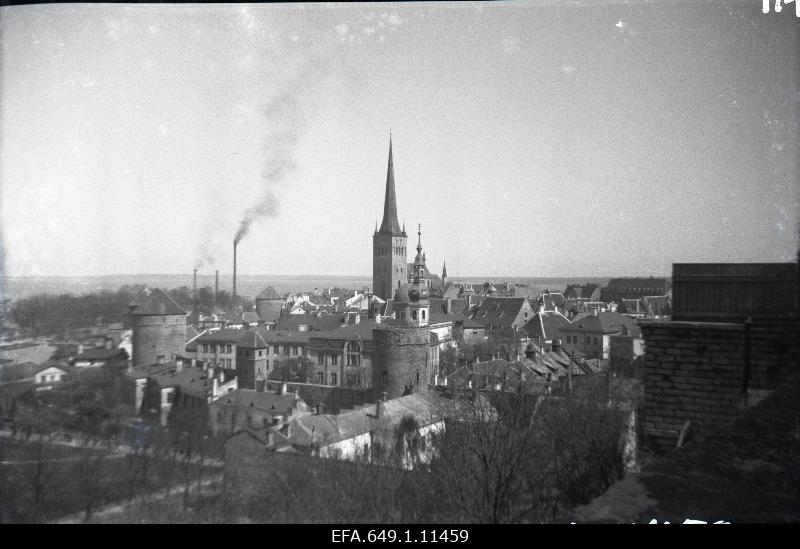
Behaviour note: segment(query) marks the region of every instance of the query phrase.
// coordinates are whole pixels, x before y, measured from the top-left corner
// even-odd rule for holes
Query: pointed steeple
[[[395,189],[393,163],[391,133],[390,136],[390,142],[388,163],[383,220],[379,232],[383,234],[401,235],[401,231],[397,216],[397,210]]]
[[[447,260],[443,261],[443,267],[442,271],[443,277],[446,277],[447,272],[446,269],[446,261]]]

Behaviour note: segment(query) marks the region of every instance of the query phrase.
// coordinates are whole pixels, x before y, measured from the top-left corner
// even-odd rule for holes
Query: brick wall
[[[643,322],[642,327],[646,348],[644,370],[645,400],[643,418],[644,435],[658,448],[665,449],[675,446],[680,431],[687,421],[692,421],[692,431],[708,432],[732,422],[743,409],[743,387],[748,387],[748,405],[765,391],[774,390],[792,371],[797,371],[800,348],[797,325],[790,323],[765,323],[752,325],[749,332],[742,323],[673,322]],[[749,338],[749,376],[746,371]]]

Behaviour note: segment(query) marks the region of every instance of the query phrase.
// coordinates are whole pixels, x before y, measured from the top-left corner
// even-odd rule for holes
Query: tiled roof
[[[257,312],[253,311],[249,311],[242,313],[242,322],[249,323],[257,323],[261,320]]]
[[[113,348],[109,349],[105,348],[92,348],[84,350],[85,351],[75,357],[75,361],[84,360],[109,360],[113,358],[119,358],[122,360],[128,359],[127,351],[121,348]]]
[[[225,328],[217,330],[211,330],[204,333],[195,340],[196,343],[219,343],[236,344],[245,332],[243,329],[231,328]]]
[[[447,299],[432,298],[430,301],[430,308],[431,314],[447,314]],[[450,300],[452,314],[461,314],[467,307],[466,299],[451,299]]]
[[[188,313],[177,304],[174,300],[161,290],[157,288],[150,290],[146,290],[139,295],[131,305],[134,308],[131,314],[136,315],[185,315]]]
[[[297,314],[293,315],[286,315],[278,320],[274,329],[278,330],[299,331],[299,327],[305,325],[309,331],[324,331],[333,330],[341,326],[343,322],[343,315],[339,314],[324,314],[320,315],[308,314]]]
[[[277,414],[284,414],[295,409],[300,401],[293,393],[282,396],[274,392],[266,391],[266,392],[243,389],[240,388],[226,394],[215,400],[212,404],[218,406],[228,406],[252,408]]]
[[[254,330],[248,330],[236,343],[237,347],[245,348],[258,349],[268,348],[268,345],[263,336],[258,332]]]
[[[487,326],[491,324],[497,325],[501,328],[509,328],[527,301],[526,298],[507,298],[487,297],[483,301],[473,312],[470,319],[476,320]]]
[[[604,311],[589,315],[580,319],[576,319],[568,326],[563,327],[562,330],[573,332],[582,332],[601,333],[605,334],[621,332],[625,326],[629,331],[638,332],[638,328],[633,320],[617,312]]]
[[[178,387],[183,391],[202,396],[210,396],[213,386],[213,380],[209,377],[209,373],[198,368],[185,367],[180,371],[170,371],[158,373],[149,377],[162,388],[167,387]]]
[[[313,444],[329,444],[354,437],[372,431],[377,423],[396,425],[406,416],[412,415],[421,427],[440,420],[441,409],[437,404],[438,398],[433,395],[422,393],[415,393],[406,396],[388,400],[382,403],[381,419],[376,419],[376,404],[370,405],[336,415],[321,414],[304,416],[293,421],[290,438],[294,444],[301,446],[311,446],[313,433]]]
[[[546,312],[537,313],[523,328],[531,337],[552,340],[557,338],[561,328],[570,324],[570,321],[558,311],[544,311]]]
[[[259,330],[265,341],[271,344],[282,343],[290,343],[305,344],[316,332],[284,331],[285,330]]]
[[[667,280],[664,278],[616,278],[609,281],[606,287],[610,289],[642,289],[657,288],[666,290],[667,286]]]

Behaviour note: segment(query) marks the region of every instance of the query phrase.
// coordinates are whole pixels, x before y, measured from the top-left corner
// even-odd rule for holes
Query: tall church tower
[[[391,299],[396,288],[407,280],[407,254],[406,250],[407,236],[405,230],[401,229],[398,221],[394,178],[391,136],[390,142],[383,219],[379,230],[376,230],[373,236],[373,294],[385,300]]]

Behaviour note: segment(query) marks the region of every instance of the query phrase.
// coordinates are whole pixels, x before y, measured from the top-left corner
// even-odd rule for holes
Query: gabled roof
[[[256,298],[256,300],[283,300],[283,297],[271,286],[267,286]]]
[[[245,332],[243,329],[231,328],[225,328],[217,330],[209,330],[200,335],[194,342],[200,344],[207,343],[217,343],[236,344]]]
[[[155,289],[143,291],[134,301],[131,305],[132,309],[131,315],[185,315],[188,313],[182,308],[170,297],[160,289],[156,288]]]
[[[376,404],[370,405],[336,415],[321,414],[304,416],[293,420],[290,438],[293,444],[300,446],[310,446],[313,440],[313,445],[326,445],[367,433],[374,429],[377,424],[397,425],[405,416],[412,415],[421,427],[441,420],[440,408],[437,404],[437,396],[423,393],[416,393],[382,402],[381,419],[376,418]]]
[[[193,368],[184,366],[181,371],[166,371],[157,373],[150,376],[150,379],[157,383],[160,388],[171,387],[179,387],[182,391],[199,396],[204,397],[210,396],[213,389],[213,374],[198,368]]]
[[[664,278],[616,278],[609,281],[606,288],[611,289],[645,289],[658,288],[666,291],[667,285],[667,280]]]
[[[344,318],[342,314],[324,314],[320,315],[314,314],[298,314],[294,315],[285,315],[278,320],[275,326],[275,330],[299,331],[300,326],[307,326],[307,330],[312,331],[322,331],[333,330],[343,325]]]
[[[263,349],[268,347],[268,345],[261,334],[254,330],[248,330],[236,343],[237,347],[255,349]]]
[[[256,311],[248,311],[243,313],[241,318],[242,322],[249,323],[259,323],[261,319]]]
[[[486,297],[470,316],[471,320],[476,320],[480,322],[485,326],[491,324],[497,325],[502,328],[509,328],[527,301],[527,298],[499,297]],[[468,309],[464,314],[470,314]]]
[[[113,358],[119,358],[123,360],[127,359],[128,355],[126,350],[122,348],[113,348],[109,349],[105,348],[92,348],[84,350],[84,352],[75,356],[75,361],[86,360],[109,360]]]
[[[562,327],[570,325],[570,321],[558,311],[546,311],[535,314],[533,318],[522,327],[532,337],[547,340],[551,340],[556,339]]]
[[[240,388],[225,394],[216,400],[212,404],[218,406],[228,406],[252,408],[276,414],[285,414],[297,408],[298,403],[303,402],[292,393],[283,396],[274,392],[268,391],[264,392]]]
[[[443,292],[443,298],[445,299],[449,298],[454,299],[459,297],[461,290],[461,288],[451,283],[448,283]]]
[[[447,298],[430,298],[430,308],[431,314],[447,314]],[[467,307],[466,299],[450,298],[451,314],[461,314]]]
[[[639,334],[639,329],[635,322],[630,318],[617,312],[603,311],[575,320],[568,326],[564,326],[561,330],[573,332],[586,332],[608,334],[623,332],[623,328],[628,330],[631,335]]]

